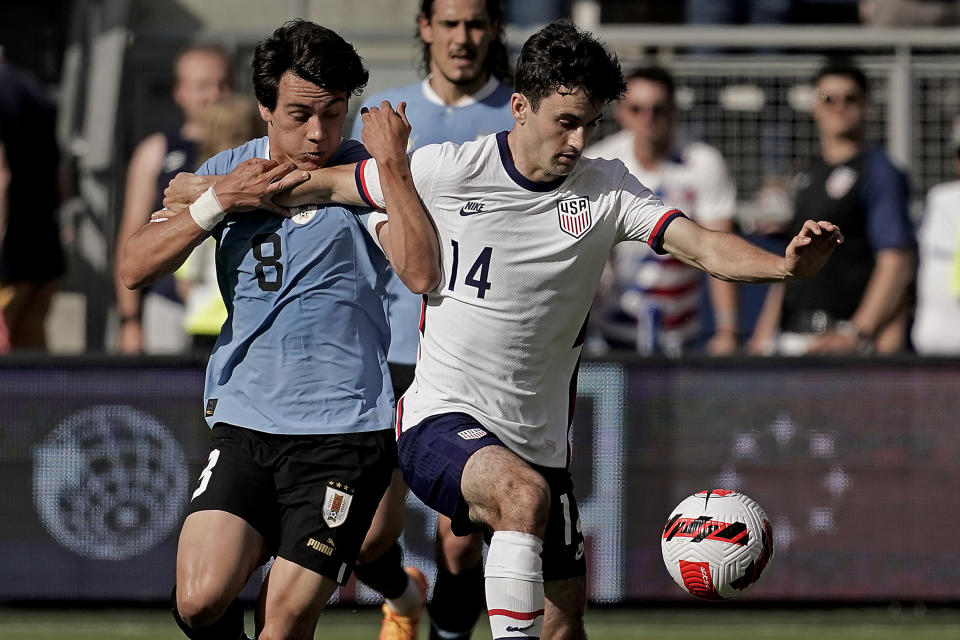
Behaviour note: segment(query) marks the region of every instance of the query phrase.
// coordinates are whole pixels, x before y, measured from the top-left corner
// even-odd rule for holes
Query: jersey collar
[[[432,103],[441,106],[463,107],[471,105],[482,101],[488,97],[496,90],[500,83],[495,77],[491,75],[486,84],[473,94],[463,97],[455,103],[451,105],[446,105],[442,99],[432,88],[429,81],[433,74],[430,74],[422,81],[421,86],[424,95],[427,100]]]
[[[561,176],[554,180],[547,182],[537,182],[529,179],[522,175],[516,167],[508,146],[507,138],[508,132],[502,131],[496,135],[500,158],[503,166],[510,178],[519,186],[529,191],[540,192],[548,192],[556,189],[561,185],[567,176]]]

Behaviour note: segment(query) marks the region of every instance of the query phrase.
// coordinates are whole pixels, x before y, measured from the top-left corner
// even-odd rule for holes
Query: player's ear
[[[424,13],[419,14],[417,19],[418,23],[418,28],[420,37],[423,42],[428,45],[433,43],[432,27],[429,19]]]
[[[515,121],[520,125],[524,124],[530,112],[530,104],[526,97],[519,93],[512,93],[510,107]]]
[[[272,112],[267,108],[263,105],[258,102],[258,109],[262,120],[269,125],[272,124]]]

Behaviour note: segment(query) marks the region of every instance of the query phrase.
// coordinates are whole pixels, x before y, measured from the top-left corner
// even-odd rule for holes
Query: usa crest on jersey
[[[588,197],[578,197],[562,200],[557,203],[557,207],[560,227],[566,233],[577,238],[581,237],[591,226],[591,215]]]

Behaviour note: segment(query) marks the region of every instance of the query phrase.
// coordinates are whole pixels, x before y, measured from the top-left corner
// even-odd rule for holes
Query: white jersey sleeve
[[[662,236],[667,226],[674,218],[685,215],[678,209],[668,207],[634,176],[625,170],[618,190],[617,241],[630,240],[644,241],[658,254],[666,253],[662,247]]]
[[[416,190],[424,202],[430,202],[436,177],[445,156],[457,148],[451,142],[440,145],[429,145],[416,150],[409,154],[410,168]],[[357,167],[357,185],[360,196],[367,204],[383,211],[385,203],[382,189],[379,180],[379,171],[376,161],[371,158],[360,162]]]

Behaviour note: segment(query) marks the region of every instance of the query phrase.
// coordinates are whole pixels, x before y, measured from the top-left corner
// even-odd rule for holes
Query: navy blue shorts
[[[398,440],[398,457],[405,480],[412,492],[428,506],[451,519],[453,532],[461,537],[483,529],[469,520],[468,506],[460,490],[463,469],[473,453],[487,446],[507,446],[469,414],[449,413],[429,417],[402,434]],[[551,506],[542,554],[544,579],[550,581],[582,576],[586,574],[584,554],[584,540],[570,472],[564,468],[551,468],[530,464],[547,482],[551,492]]]

